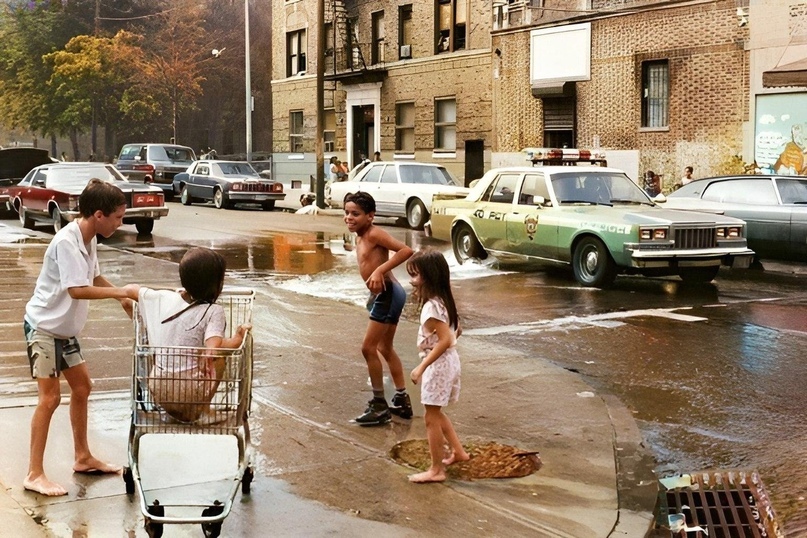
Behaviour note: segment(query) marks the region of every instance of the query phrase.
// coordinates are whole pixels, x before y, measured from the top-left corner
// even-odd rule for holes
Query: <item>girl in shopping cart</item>
[[[215,354],[218,348],[238,348],[251,325],[240,325],[231,337],[226,337],[226,318],[224,308],[216,302],[223,289],[226,261],[219,253],[206,248],[196,247],[187,251],[179,265],[180,280],[183,287],[180,291],[158,290],[141,287],[137,296],[139,313],[146,329],[149,346],[155,348],[154,366],[148,377],[148,387],[154,402],[173,418],[182,422],[198,421],[209,409],[209,404],[216,391],[225,366],[225,358]]]

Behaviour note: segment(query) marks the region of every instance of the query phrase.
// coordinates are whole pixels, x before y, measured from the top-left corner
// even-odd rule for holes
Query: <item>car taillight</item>
[[[134,193],[132,197],[132,207],[159,207],[164,205],[164,197],[162,193]]]
[[[153,173],[155,169],[153,165],[149,164],[137,164],[133,166],[133,170],[142,171],[149,173]]]

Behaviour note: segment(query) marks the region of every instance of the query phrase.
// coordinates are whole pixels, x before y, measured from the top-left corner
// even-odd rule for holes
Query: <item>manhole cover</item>
[[[660,479],[659,506],[656,527],[670,529],[670,536],[677,538],[735,538],[753,537],[758,538],[781,538],[783,535],[775,519],[773,508],[764,486],[757,472],[737,471],[718,472],[710,471]]]
[[[515,447],[492,442],[468,442],[462,444],[471,457],[469,461],[456,463],[447,468],[447,475],[455,479],[466,480],[489,478],[514,478],[527,476],[540,469],[541,461],[537,451],[528,451]],[[397,462],[425,471],[430,467],[431,462],[427,439],[416,439],[401,442],[393,446],[389,455]]]

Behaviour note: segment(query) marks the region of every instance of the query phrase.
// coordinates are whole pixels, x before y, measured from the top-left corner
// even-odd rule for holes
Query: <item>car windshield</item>
[[[97,178],[107,182],[116,184],[125,183],[126,181],[117,171],[113,166],[100,166],[84,167],[70,166],[68,167],[55,167],[40,171],[46,176],[46,186],[50,188],[70,190],[83,188],[92,178]]]
[[[587,171],[583,172],[556,173],[552,175],[551,183],[559,203],[628,204],[652,203],[641,189],[629,178],[624,174],[613,172],[598,172]]]
[[[434,166],[400,165],[399,169],[401,182],[407,184],[425,184],[438,185],[457,186],[458,184],[445,168]]]
[[[253,176],[258,177],[258,175],[249,163],[245,162],[241,163],[218,163],[214,166],[219,170],[221,175],[227,176],[231,175],[248,176]]]
[[[190,162],[196,159],[192,150],[189,148],[177,146],[162,146],[158,145],[149,147],[149,158],[154,160],[161,161],[169,160],[176,162]]]

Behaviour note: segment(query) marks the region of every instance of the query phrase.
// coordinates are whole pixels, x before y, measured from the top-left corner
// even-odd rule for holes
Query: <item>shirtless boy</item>
[[[60,374],[64,375],[70,387],[70,416],[74,445],[73,472],[95,474],[120,472],[121,467],[98,460],[91,454],[87,440],[88,401],[92,383],[76,335],[84,328],[88,315],[88,300],[111,298],[119,299],[125,310],[131,309],[131,300],[126,299],[128,293],[135,291],[137,286],[115,287],[100,274],[96,249],[96,234],[109,238],[122,223],[126,207],[126,198],[116,186],[93,178],[79,197],[81,216],[64,227],[55,235],[45,253],[42,268],[32,297],[25,307],[24,328],[32,377],[37,380],[38,402],[31,421],[30,458],[28,473],[23,482],[24,489],[49,496],[66,495],[68,490],[47,478],[44,471],[44,454],[51,418],[60,403]]]
[[[411,402],[405,388],[405,379],[400,358],[392,346],[398,322],[406,299],[405,290],[392,274],[392,269],[404,263],[413,253],[412,249],[373,224],[376,209],[374,199],[367,193],[348,193],[344,200],[345,221],[349,231],[357,233],[357,258],[360,274],[371,294],[368,304],[370,319],[362,346],[362,353],[366,361],[373,391],[373,395],[364,414],[354,420],[362,426],[382,425],[390,421],[392,413],[406,419],[412,418]],[[389,406],[386,401],[383,383],[383,367],[380,356],[385,359],[396,389]]]

